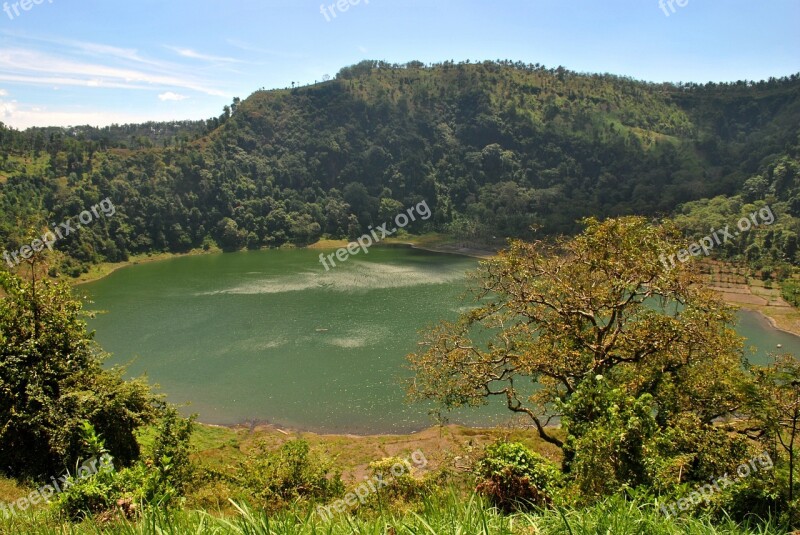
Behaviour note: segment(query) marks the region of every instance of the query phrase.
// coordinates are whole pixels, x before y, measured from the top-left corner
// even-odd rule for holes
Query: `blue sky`
[[[320,0],[14,0],[0,5],[0,117],[0,121],[15,127],[86,124],[100,125],[151,120],[198,119],[217,115],[234,96],[244,98],[259,88],[282,88],[294,82],[311,83],[363,59],[379,59],[391,62],[508,59],[588,72],[607,72],[654,81],[723,81],[767,78],[800,72],[800,0],[672,0],[673,10],[653,0],[362,0],[341,12],[332,0],[323,15]]]

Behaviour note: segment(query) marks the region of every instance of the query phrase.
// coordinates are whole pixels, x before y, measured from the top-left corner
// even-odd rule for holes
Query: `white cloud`
[[[3,89],[0,89],[0,96],[7,96],[8,94],[7,90]]]
[[[7,125],[21,130],[35,126],[59,126],[63,127],[81,125],[104,126],[112,124],[123,124],[142,123],[148,121],[166,121],[188,119],[195,119],[198,117],[168,115],[164,114],[155,115],[151,112],[144,114],[128,113],[122,112],[94,111],[56,110],[40,106],[26,106],[19,104],[16,100],[6,101],[0,98],[0,120]]]
[[[189,98],[188,96],[169,91],[158,95],[159,100],[164,101],[181,101]]]
[[[11,124],[10,120],[16,110],[17,106],[15,101],[9,102],[4,101],[0,99],[0,117],[4,123]]]

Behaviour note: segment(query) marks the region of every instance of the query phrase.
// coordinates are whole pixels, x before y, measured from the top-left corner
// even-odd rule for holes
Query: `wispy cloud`
[[[138,89],[185,89],[214,96],[229,97],[228,93],[215,87],[211,83],[192,74],[184,73],[186,69],[140,68],[110,64],[106,62],[90,62],[60,54],[55,54],[22,48],[13,48],[0,51],[0,81],[19,82],[41,85],[51,85],[56,84],[95,87]],[[122,53],[128,59],[137,58],[135,52],[107,46],[106,57],[118,58]],[[95,52],[101,53],[104,49],[102,45],[94,47]]]
[[[71,40],[61,40],[62,45],[67,45],[93,56],[103,58],[113,58],[122,59],[137,63],[157,66],[161,66],[160,62],[153,60],[149,60],[141,56],[137,49],[122,48],[103,44],[86,42]]]
[[[246,63],[243,61],[238,59],[227,57],[210,55],[204,54],[188,48],[184,48],[168,46],[166,48],[171,50],[178,54],[179,56],[187,58],[219,63]]]
[[[16,75],[0,73],[0,80],[15,83],[33,85],[52,86],[55,88],[62,86],[87,87],[94,88],[121,89],[152,90],[153,88],[149,86],[114,82],[105,80],[63,77],[35,76]]]
[[[290,59],[304,59],[309,57],[308,55],[275,51],[253,46],[237,39],[228,39],[227,43],[234,47],[245,51],[252,52],[263,55],[267,55]]]
[[[117,47],[110,45],[57,37],[33,35],[3,29],[0,34],[13,38],[15,41],[32,43],[30,48],[34,48],[33,43],[41,43],[52,46],[71,55],[79,55],[97,58],[104,60],[121,60],[126,62],[144,64],[164,70],[179,68],[181,66],[161,61],[147,58],[142,56],[137,49]]]

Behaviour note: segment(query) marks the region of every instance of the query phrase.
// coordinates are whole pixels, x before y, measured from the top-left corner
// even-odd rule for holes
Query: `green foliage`
[[[116,504],[114,498],[117,493],[117,475],[114,471],[113,464],[108,456],[108,460],[95,472],[85,477],[75,474],[62,486],[63,493],[58,494],[56,501],[56,507],[60,514],[70,520],[80,520],[113,509]]]
[[[114,472],[113,459],[107,452],[104,442],[89,422],[83,422],[81,432],[84,445],[92,456],[91,460],[87,461],[61,484],[62,493],[59,494],[56,502],[58,510],[68,518],[75,520],[96,514],[109,509],[113,490]],[[100,465],[96,464],[99,459]]]
[[[652,394],[646,393],[636,397],[619,388],[615,388],[601,375],[583,382],[578,389],[563,406],[562,424],[567,431],[567,439],[565,443],[565,463],[571,479],[585,501],[613,494],[627,487],[635,487],[647,482],[645,445],[658,431]]]
[[[269,451],[264,443],[255,445],[246,458],[224,472],[211,470],[206,476],[206,480],[228,481],[235,490],[231,491],[234,499],[247,501],[262,508],[272,511],[278,510],[298,501],[306,502],[313,501],[326,502],[341,496],[345,489],[340,473],[334,470],[333,462],[321,454],[312,450],[307,441],[298,439],[286,442],[277,451]]]
[[[492,504],[507,512],[552,505],[558,493],[563,479],[558,467],[538,454],[519,443],[498,442],[487,447],[484,456],[477,462],[476,473],[479,479],[477,491],[488,497]]]
[[[771,366],[753,368],[757,387],[752,396],[750,412],[752,416],[751,425],[763,431],[760,437],[763,446],[779,464],[775,478],[781,498],[788,507],[783,509],[794,523],[800,524],[800,501],[797,497],[797,485],[798,457],[800,450],[800,362],[793,354],[775,355],[775,361]]]
[[[800,218],[796,217],[786,199],[771,193],[747,203],[743,195],[723,196],[687,203],[680,207],[674,221],[686,234],[685,248],[690,243],[712,235],[714,230],[729,228],[730,237],[724,238],[723,233],[716,233],[722,243],[715,244],[711,252],[712,257],[748,266],[754,271],[761,270],[760,279],[769,281],[775,272],[779,279],[787,279],[800,261],[798,255],[798,236],[800,232]],[[737,226],[739,221],[750,218],[755,212],[758,225],[743,225],[741,230]],[[800,192],[800,174],[794,179]],[[787,292],[791,285],[783,291],[791,299],[796,299]]]
[[[671,420],[671,424],[645,445],[646,461],[650,484],[655,491],[663,493],[679,493],[684,485],[695,486],[705,484],[727,473],[732,473],[739,464],[746,462],[755,451],[754,444],[748,441],[745,436],[731,433],[724,427],[700,421],[695,414],[685,413]]]
[[[82,443],[91,456],[101,456],[108,453],[107,449],[105,447],[105,443],[100,435],[96,431],[90,422],[83,421],[80,429],[81,435]]]
[[[103,438],[109,451],[121,466],[131,463],[139,454],[134,434],[137,428],[154,420],[158,401],[144,381],[123,381],[121,369],[105,370],[101,367],[103,357],[81,317],[81,303],[73,298],[67,285],[41,281],[27,282],[7,272],[0,272],[0,291],[4,294],[0,304],[0,435],[0,471],[10,470],[10,475],[44,478],[62,471],[85,453],[85,427],[89,422]]]
[[[773,471],[762,471],[741,480],[731,487],[713,496],[709,505],[702,508],[714,518],[719,519],[730,518],[741,523],[749,518],[777,518],[787,525],[791,525],[790,509],[788,504]]]
[[[152,462],[147,466],[157,474],[156,488],[166,488],[176,495],[182,495],[186,490],[192,479],[193,471],[190,455],[190,443],[195,417],[182,418],[174,407],[167,407],[164,411],[158,424],[156,436],[149,456]]]
[[[600,534],[623,535],[781,535],[787,532],[786,528],[774,521],[760,521],[753,518],[742,525],[725,518],[715,523],[707,518],[668,518],[645,500],[628,500],[621,497],[610,498],[589,508],[550,509],[542,511],[504,515],[480,497],[473,494],[464,495],[457,489],[446,488],[423,501],[419,510],[408,512],[384,510],[377,514],[340,515],[326,522],[302,507],[273,514],[261,512],[240,504],[236,516],[221,518],[209,511],[149,511],[140,519],[116,522],[88,521],[79,525],[65,525],[44,517],[0,520],[0,531],[33,535],[50,535],[56,533],[68,533],[72,535],[185,535],[189,533],[216,535],[376,535],[382,534],[407,535],[469,534],[474,535],[595,535]]]
[[[647,499],[627,499],[621,495],[616,495],[585,509],[572,509],[551,513],[536,523],[542,533],[565,535],[625,534],[636,535],[700,535],[748,533],[764,535],[786,533],[786,528],[777,522],[753,517],[741,524],[723,516],[715,521],[710,518],[681,518],[667,517]]]
[[[369,471],[373,481],[378,477],[388,481],[389,485],[369,494],[368,504],[378,503],[382,506],[388,503],[394,503],[396,508],[398,503],[412,503],[420,500],[434,490],[433,481],[423,477],[416,477],[414,464],[403,458],[397,457],[388,457],[378,461],[374,461],[369,464]]]
[[[175,505],[176,498],[181,497],[193,481],[194,470],[189,457],[189,446],[194,418],[185,419],[179,416],[177,410],[172,406],[165,408],[158,424],[154,440],[144,459],[139,460],[131,466],[117,471],[107,468],[99,470],[93,477],[74,479],[72,485],[58,498],[58,507],[61,513],[72,519],[120,510],[128,517],[152,508],[164,510]]]
[[[781,297],[793,306],[800,307],[800,281],[791,279],[789,280],[784,280],[781,284]]]

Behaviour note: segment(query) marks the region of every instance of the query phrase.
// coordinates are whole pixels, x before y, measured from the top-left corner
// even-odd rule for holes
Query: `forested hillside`
[[[91,230],[73,234],[55,245],[67,254],[61,270],[75,275],[92,262],[125,260],[129,254],[157,251],[183,251],[215,243],[226,249],[311,243],[324,236],[336,238],[362,234],[369,225],[383,222],[405,207],[425,199],[435,215],[410,231],[441,230],[464,239],[529,237],[533,225],[548,233],[574,232],[579,217],[635,214],[669,216],[686,203],[721,196],[739,203],[767,200],[784,216],[785,235],[768,243],[778,260],[794,264],[800,209],[799,138],[800,112],[800,77],[727,84],[652,84],[606,74],[596,75],[502,61],[474,64],[396,65],[367,61],[342,69],[332,81],[290,90],[259,91],[244,100],[235,99],[220,117],[204,121],[105,128],[33,129],[23,132],[0,127],[0,240],[9,248],[25,243],[24,230],[60,223],[109,196],[116,208],[115,216],[93,222]]]

